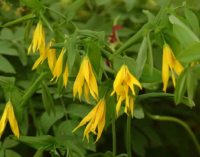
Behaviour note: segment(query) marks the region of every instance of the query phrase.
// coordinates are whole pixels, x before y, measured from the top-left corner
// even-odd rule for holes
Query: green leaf
[[[187,72],[187,81],[186,79],[187,83],[187,92],[189,103],[192,104],[193,102],[194,95],[195,89],[197,85],[197,79],[195,75],[191,69],[188,69]]]
[[[56,108],[55,106],[55,111],[50,113],[46,112],[43,113],[40,119],[40,120],[39,124],[41,128],[44,133],[47,133],[50,128],[53,124],[64,116],[64,114],[63,107],[61,107],[57,106]]]
[[[111,2],[111,0],[96,0],[94,1],[98,4],[96,5],[105,5]]]
[[[127,11],[131,11],[131,10],[134,6],[136,2],[136,0],[124,0],[126,8]]]
[[[0,39],[8,40],[12,40],[14,38],[13,34],[11,30],[7,28],[4,28],[1,30]]]
[[[7,149],[6,151],[5,149],[5,156],[8,157],[23,157],[21,155],[16,152],[12,150]]]
[[[75,62],[76,56],[78,52],[76,48],[76,36],[77,38],[76,33],[74,33],[69,39],[67,43],[68,55],[68,56],[67,60],[69,73],[71,73],[73,66]]]
[[[88,55],[89,58],[91,63],[94,70],[97,75],[98,76],[99,76],[101,61],[101,56],[100,45],[98,41],[93,41],[95,40],[90,39],[88,42],[86,47]]]
[[[26,15],[15,20],[9,22],[3,25],[3,27],[7,27],[15,24],[20,23],[22,22],[36,17],[34,14],[30,14]]]
[[[4,42],[0,42],[0,54],[2,55],[3,53],[3,55],[18,56],[18,54],[16,50],[12,48],[10,48],[10,44],[8,42],[2,41]]]
[[[146,35],[143,39],[143,40],[140,47],[136,61],[136,68],[135,66],[136,70],[136,77],[139,78],[140,78],[141,75],[143,71],[144,66],[146,62],[147,56],[147,40]]]
[[[153,67],[154,69],[153,62],[153,54],[151,41],[150,37],[150,33],[148,33],[147,36],[148,52],[147,50],[147,63],[149,66],[149,70],[151,76],[153,73]]]
[[[86,114],[87,114],[91,111],[92,107],[88,105],[82,104],[77,104],[71,103],[73,104],[69,104],[67,107],[67,113],[69,113],[71,115],[76,116],[82,118],[86,116]]]
[[[10,65],[10,63],[6,58],[1,55],[0,56],[0,71],[7,73],[10,73],[15,74],[16,73],[14,68],[13,67],[11,63]]]
[[[18,141],[17,141],[13,139],[8,136],[8,138],[7,136],[3,143],[3,147],[7,149],[10,148],[12,148],[18,145],[19,144]]]
[[[181,61],[187,63],[191,63],[189,62],[195,61],[200,59],[200,42],[196,42],[192,44],[185,49],[180,53],[179,54],[177,57],[177,59]]]
[[[142,106],[138,104],[136,104],[134,108],[134,117],[137,119],[143,119],[144,117],[144,112]]]
[[[38,149],[34,155],[33,157],[43,157],[43,149]]]
[[[36,149],[40,149],[42,147],[47,147],[45,148],[51,147],[51,146],[56,144],[56,142],[53,136],[47,135],[43,135],[41,136],[20,136],[19,140],[18,138],[19,141],[28,145]]]
[[[194,12],[187,8],[185,8],[184,11],[184,13],[188,22],[189,22],[190,26],[195,34],[197,34],[198,37],[200,34],[199,21],[197,17]]]
[[[85,2],[85,0],[77,0],[72,3],[72,4],[67,7],[67,12],[66,10],[67,14],[67,20],[69,21],[73,19],[75,15],[78,10]]]
[[[187,85],[186,87],[186,77],[187,73],[185,72],[188,70],[184,70],[178,77],[176,84],[175,93],[174,99],[176,104],[179,104],[181,101],[185,93]]]
[[[183,22],[173,15],[170,15],[169,18],[170,21],[173,25],[173,31],[176,37],[179,41],[183,47],[187,47],[188,46],[192,43],[195,42],[199,42],[199,38],[192,32],[190,28],[187,27],[189,26],[186,26]]]
[[[135,128],[132,134],[132,137],[133,149],[135,153],[142,157],[145,157],[146,152],[145,149],[146,151],[145,147],[147,146],[147,140],[144,135],[140,132],[137,130]]]
[[[53,99],[46,84],[43,82],[42,85],[42,98],[44,106],[44,107],[46,110],[49,115],[51,111],[54,111],[54,105],[55,107]]]

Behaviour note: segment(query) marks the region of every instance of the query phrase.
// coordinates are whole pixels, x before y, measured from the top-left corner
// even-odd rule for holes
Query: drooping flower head
[[[31,50],[34,54],[37,50],[42,51],[45,49],[45,33],[43,28],[42,23],[43,22],[39,21],[34,31],[33,35],[32,42],[29,47],[28,50],[28,54],[30,54]]]
[[[116,109],[116,113],[117,117],[122,103],[124,100],[125,102],[125,112],[129,117],[130,115],[133,117],[134,100],[135,92],[134,85],[138,86],[141,90],[142,88],[142,87],[140,83],[130,72],[127,66],[126,65],[122,65],[122,66],[118,72],[114,81],[113,86],[113,91],[111,94],[111,95],[115,95],[113,94],[116,93],[118,102],[117,101]]]
[[[62,73],[63,69],[63,57],[66,50],[65,49],[64,47],[61,51],[61,52],[55,64],[55,66],[53,72],[53,79],[57,78],[56,79],[56,82]]]
[[[171,73],[172,79],[174,87],[175,87],[176,83],[176,76],[179,76],[183,70],[183,66],[181,64],[175,57],[172,50],[168,44],[164,44],[163,48],[163,52],[162,67],[162,75],[163,87],[163,91],[166,92],[167,87],[169,79],[170,71]]]
[[[75,98],[78,92],[79,98],[81,100],[82,93],[83,91],[83,86],[84,88],[84,93],[86,101],[89,102],[89,92],[93,97],[93,98],[97,100],[98,98],[98,88],[96,79],[94,74],[92,68],[89,58],[86,56],[85,56],[82,61],[79,71],[74,83],[73,90],[73,95]]]
[[[97,104],[85,117],[73,131],[74,132],[80,127],[87,124],[87,125],[84,131],[84,137],[86,137],[89,142],[89,133],[91,132],[96,135],[97,135],[96,142],[98,141],[101,136],[102,133],[105,125],[105,121],[106,107],[105,101],[104,99],[100,99],[100,100]]]
[[[13,107],[10,100],[7,103],[3,112],[3,114],[0,121],[0,137],[1,137],[5,129],[7,122],[8,121],[10,125],[12,131],[15,136],[19,138],[19,130],[17,121],[15,116]]]

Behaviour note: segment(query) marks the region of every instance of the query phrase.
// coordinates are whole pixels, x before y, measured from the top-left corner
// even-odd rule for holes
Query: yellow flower
[[[53,74],[54,65],[55,67],[56,57],[56,49],[52,48],[51,48],[53,41],[50,41],[47,47],[47,51],[48,63],[50,69]]]
[[[0,122],[0,137],[1,137],[3,133],[6,126],[7,121],[9,121],[9,122],[11,129],[15,136],[19,138],[19,130],[18,125],[14,112],[13,107],[10,100],[9,100],[6,105],[2,116]]]
[[[98,97],[98,88],[96,79],[92,69],[92,67],[88,57],[86,56],[85,55],[82,62],[77,76],[74,83],[73,90],[73,96],[76,97],[77,92],[79,96],[79,99],[81,99],[82,93],[82,89],[84,85],[84,93],[86,101],[89,102],[89,92],[97,101]]]
[[[41,21],[39,21],[34,31],[33,36],[32,42],[29,47],[28,49],[28,53],[29,55],[32,49],[33,53],[34,53],[38,50],[43,50],[41,49],[45,48],[45,34]]]
[[[68,67],[67,62],[65,68],[63,75],[63,86],[66,88],[68,80]]]
[[[174,87],[175,87],[176,84],[175,77],[180,75],[183,70],[183,66],[181,64],[175,57],[172,50],[169,46],[170,45],[166,44],[163,47],[163,51],[162,68],[162,75],[163,87],[163,91],[166,92],[167,86],[168,85],[169,75],[169,74],[171,70],[171,74]]]
[[[45,47],[41,47],[40,50],[40,56],[39,57],[35,62],[32,68],[32,70],[36,69],[40,63],[41,65],[47,57],[47,52]]]
[[[53,72],[53,79],[57,78],[56,79],[56,82],[57,80],[61,74],[62,73],[63,61],[63,57],[65,52],[65,48],[64,47],[61,51],[61,52],[56,62]]]
[[[133,117],[134,100],[133,96],[135,96],[135,94],[134,85],[138,86],[141,90],[142,88],[142,87],[140,83],[129,71],[128,67],[125,65],[123,65],[118,72],[114,81],[113,86],[113,91],[111,94],[111,95],[115,95],[113,94],[116,93],[118,102],[117,101],[116,110],[117,117],[122,103],[124,100],[125,102],[125,112],[129,117],[130,115]],[[129,88],[131,92],[131,94],[129,94],[129,93]]]
[[[94,142],[97,142],[101,136],[103,129],[105,125],[105,117],[106,111],[105,100],[103,99],[101,99],[97,104],[85,117],[73,131],[74,132],[80,127],[86,124],[87,122],[87,125],[84,131],[84,137],[86,137],[89,142],[89,133],[91,132],[96,135],[97,135],[96,141]]]

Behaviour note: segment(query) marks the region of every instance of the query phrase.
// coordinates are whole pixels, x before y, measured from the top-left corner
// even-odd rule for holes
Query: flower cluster
[[[105,98],[99,99],[98,83],[97,82],[90,59],[87,55],[84,55],[82,59],[78,73],[74,82],[73,89],[73,95],[74,99],[78,95],[80,102],[83,96],[89,104],[92,97],[97,103],[95,106],[85,117],[73,131],[73,132],[84,125],[86,125],[84,133],[84,137],[86,137],[89,141],[89,132],[97,135],[96,141],[98,141],[101,136],[105,124],[106,106],[106,102]],[[40,55],[34,64],[32,69],[37,68],[39,64],[42,64],[47,58],[49,68],[53,76],[52,80],[58,80],[62,75],[63,85],[65,88],[67,85],[69,73],[68,65],[66,62],[64,65],[65,58],[66,48],[63,47],[57,59],[56,54],[56,50],[52,46],[54,41],[52,39],[45,47],[45,34],[41,22],[39,22],[33,34],[33,39],[31,44],[29,47],[28,52],[30,55],[31,49],[34,53],[38,50]],[[133,117],[134,109],[134,101],[137,94],[136,87],[142,90],[142,86],[138,79],[130,72],[128,66],[124,64],[118,71],[113,84],[113,90],[110,96],[116,95],[116,114],[118,118],[120,110],[123,102],[125,103],[125,107],[124,112],[129,116]],[[183,71],[183,67],[179,61],[175,57],[169,45],[165,44],[163,48],[162,78],[163,82],[163,91],[166,92],[167,87],[170,73],[171,71],[172,80],[175,87],[175,78]],[[117,25],[113,27],[112,33],[109,38],[110,44],[115,43],[119,41],[117,34],[117,30],[119,30],[123,27]],[[13,120],[8,119],[14,133],[17,137],[18,135],[17,129],[13,129]],[[11,109],[7,109],[9,114]],[[1,122],[0,125],[6,124]],[[6,116],[3,114],[4,120]],[[6,128],[4,126],[0,128]]]

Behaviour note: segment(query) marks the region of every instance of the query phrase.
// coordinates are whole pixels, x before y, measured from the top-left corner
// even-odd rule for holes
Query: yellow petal
[[[7,117],[9,108],[8,104],[6,104],[3,114],[0,121],[0,137],[1,137],[5,129],[7,121]]]
[[[169,68],[167,58],[168,60],[167,55],[168,52],[164,49],[166,48],[163,48],[163,52],[162,65],[162,76],[163,86],[163,90],[165,93],[167,88],[169,77]]]
[[[122,102],[125,98],[126,97],[120,96],[116,106],[116,115],[118,118],[119,111],[121,107]]]
[[[177,75],[180,75],[184,68],[183,67],[179,61],[177,60],[176,59],[174,67],[174,71],[175,71]]]
[[[42,63],[43,58],[40,56],[35,62],[32,68],[32,70],[35,70],[38,66],[38,65]]]
[[[122,84],[123,79],[124,81],[125,73],[125,67],[127,66],[123,65],[118,72],[114,81],[113,85],[113,89],[116,90],[117,87]]]
[[[73,96],[75,99],[77,92],[79,94],[79,98],[81,101],[82,90],[84,83],[84,76],[82,72],[82,69],[80,68],[79,72],[75,80],[73,87]]]
[[[86,82],[84,85],[84,92],[85,98],[88,103],[90,102],[89,95],[89,88]]]
[[[94,117],[98,106],[95,106],[84,118],[75,129],[74,128],[72,132],[74,132],[80,127],[84,125],[88,122]]]
[[[66,88],[68,80],[68,66],[66,62],[66,66],[63,74],[63,86]]]
[[[18,125],[14,112],[13,107],[10,101],[8,102],[9,106],[8,116],[7,114],[8,117],[8,120],[10,124],[11,129],[15,136],[19,138],[19,130]]]
[[[97,142],[101,136],[102,133],[105,125],[105,110],[104,112],[101,119],[100,120],[99,124],[98,125],[98,132],[97,137],[95,142]]]
[[[56,59],[56,49],[52,48],[51,47],[52,43],[51,41],[48,45],[47,50],[48,60],[48,64],[51,71],[52,73],[55,65]]]
[[[61,51],[61,52],[56,62],[55,67],[53,73],[53,79],[56,78],[56,82],[57,81],[62,72],[63,60],[63,58],[65,51],[64,47]]]
[[[132,118],[133,117],[134,109],[134,100],[132,96],[130,96],[129,103],[129,105]]]

